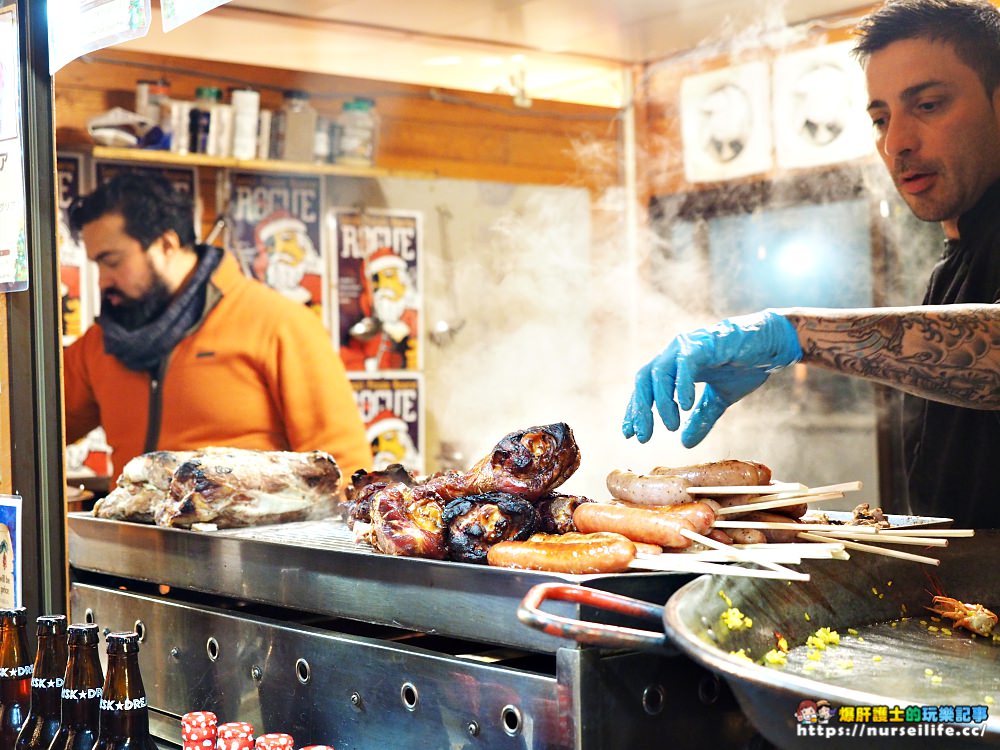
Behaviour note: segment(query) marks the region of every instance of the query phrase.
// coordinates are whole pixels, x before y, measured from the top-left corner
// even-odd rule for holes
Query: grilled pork
[[[194,523],[213,523],[222,528],[306,520],[331,516],[334,511],[341,474],[333,457],[322,451],[302,453],[212,447],[194,451],[173,452],[161,451],[140,455],[126,464],[114,490],[95,505],[94,514],[102,518],[155,523],[162,526],[189,527]]]
[[[371,497],[371,527],[369,538],[375,548],[386,554],[441,559],[447,557],[446,528],[442,517],[444,502],[434,491],[424,487],[409,487],[402,483],[392,483],[379,488]]]
[[[590,499],[582,496],[567,495],[559,493],[552,493],[542,498],[536,506],[539,516],[539,531],[549,534],[563,534],[578,531],[573,521],[573,513],[578,506],[584,503],[594,502]]]
[[[571,429],[566,423],[555,423],[512,432],[506,436],[468,472],[452,472],[430,479],[427,484],[432,485],[442,497],[448,499],[492,492],[505,492],[518,495],[534,502],[565,482],[579,467],[580,453]]]
[[[530,502],[515,495],[497,492],[460,498],[449,502],[444,510],[443,521],[448,531],[447,549],[449,560],[486,564],[488,549],[500,541],[523,541],[532,535],[538,527],[538,512]]]

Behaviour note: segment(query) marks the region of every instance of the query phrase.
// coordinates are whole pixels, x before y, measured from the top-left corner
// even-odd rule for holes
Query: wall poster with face
[[[333,329],[338,332],[341,355],[348,371],[420,370],[422,365],[422,326],[423,288],[420,259],[422,248],[422,214],[418,212],[390,210],[335,209],[330,212],[328,225],[332,235],[331,246],[334,250],[338,301]]]
[[[423,377],[418,374],[399,374],[395,376],[375,377],[353,374],[351,380],[357,404],[365,425],[367,436],[372,448],[375,470],[383,470],[391,464],[400,464],[413,474],[424,474],[425,464]]]
[[[320,216],[322,201],[322,185],[320,177],[249,172],[231,172],[229,204],[226,210],[227,226],[226,247],[240,259],[246,273],[295,301],[310,307],[325,323],[327,319],[326,302],[326,271],[321,243]]]

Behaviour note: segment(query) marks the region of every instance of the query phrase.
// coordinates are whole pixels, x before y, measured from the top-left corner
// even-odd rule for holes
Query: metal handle
[[[620,614],[662,622],[663,607],[627,597],[577,585],[557,583],[545,583],[534,586],[526,593],[519,606],[517,616],[522,623],[553,636],[574,640],[580,643],[608,648],[661,649],[669,645],[664,633],[583,621],[543,612],[539,608],[546,599],[573,602]]]

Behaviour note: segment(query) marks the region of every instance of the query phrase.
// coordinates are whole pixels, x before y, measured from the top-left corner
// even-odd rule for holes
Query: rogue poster
[[[422,284],[420,259],[422,250],[422,215],[417,212],[338,209],[331,213],[332,244],[336,251],[337,293],[337,318],[333,325],[337,333],[342,358],[348,370],[371,372],[390,370],[416,371],[422,367]]]
[[[321,180],[317,177],[234,171],[231,175],[231,189],[227,214],[227,248],[236,253],[246,273],[293,300],[309,306],[326,322],[325,275],[321,242],[320,213],[322,203]]]
[[[92,322],[91,296],[91,283],[85,248],[73,235],[69,227],[68,210],[73,200],[81,194],[82,159],[79,155],[59,154],[57,158],[58,192],[59,210],[58,214],[57,241],[60,261],[62,342],[65,347],[75,341]]]
[[[421,375],[405,375],[373,378],[352,374],[351,380],[359,410],[362,416],[374,457],[374,469],[381,470],[394,463],[401,464],[412,473],[423,474],[425,470],[423,423],[423,384]]]

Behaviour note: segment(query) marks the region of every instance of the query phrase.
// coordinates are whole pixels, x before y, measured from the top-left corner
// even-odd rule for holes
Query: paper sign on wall
[[[372,448],[375,470],[382,470],[394,463],[401,464],[412,473],[420,474],[424,473],[423,388],[422,376],[414,374],[395,377],[377,377],[373,378],[356,375],[350,376],[357,404],[365,425],[367,436]]]
[[[118,43],[145,36],[149,30],[151,14],[151,0],[101,0],[97,2],[82,2],[78,0],[48,0],[47,9],[49,37],[49,60],[50,74],[54,74],[66,64],[83,55]]]

